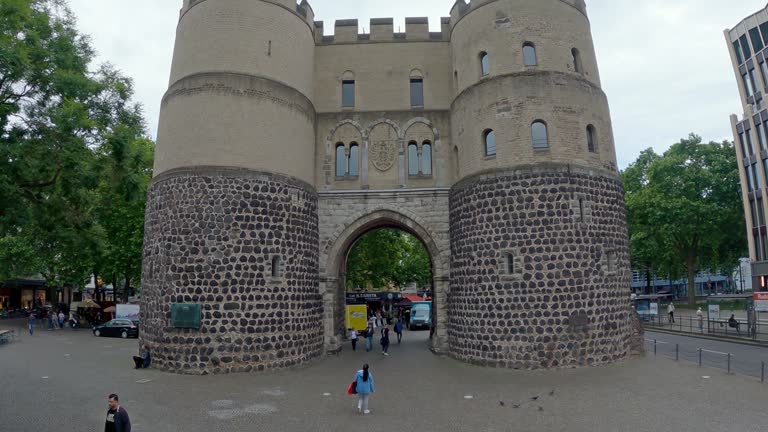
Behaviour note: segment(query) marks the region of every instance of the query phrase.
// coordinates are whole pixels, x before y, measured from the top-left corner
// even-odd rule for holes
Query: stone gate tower
[[[338,20],[330,37],[305,0],[183,0],[169,89],[163,99],[154,178],[148,199],[142,301],[142,339],[154,346],[155,363],[162,369],[186,373],[220,373],[281,368],[301,364],[342,343],[346,255],[359,236],[382,227],[397,227],[422,239],[432,259],[436,330],[432,348],[467,362],[513,368],[542,368],[605,364],[628,356],[630,343],[629,270],[625,213],[607,100],[601,86],[584,0],[458,0],[438,32],[430,32],[426,18],[406,18],[405,32],[396,32],[392,19],[372,19],[367,33],[359,33],[357,20]],[[176,304],[201,304],[201,329],[183,329],[172,326],[171,307]]]

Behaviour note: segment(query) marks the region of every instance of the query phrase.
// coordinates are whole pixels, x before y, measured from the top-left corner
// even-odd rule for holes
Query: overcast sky
[[[642,149],[653,147],[659,152],[693,131],[708,140],[732,139],[728,115],[735,113],[742,115],[736,83],[723,34],[724,29],[732,27],[745,17],[766,5],[766,0],[587,0],[603,86],[611,105],[619,165],[623,168],[634,160]],[[167,88],[177,19],[182,0],[69,0],[82,32],[90,35],[101,62],[111,62],[135,80],[136,100],[143,104],[151,135],[155,136],[161,97]],[[454,0],[310,0],[318,20],[326,21],[325,32],[332,33],[335,19],[357,18],[361,26],[367,27],[371,17],[395,17],[395,25],[404,29],[404,16],[428,16],[433,31],[439,31],[439,17],[448,15]]]

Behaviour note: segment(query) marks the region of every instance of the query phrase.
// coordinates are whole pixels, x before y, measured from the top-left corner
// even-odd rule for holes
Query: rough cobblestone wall
[[[323,333],[321,326],[323,307],[318,285],[318,239],[317,196],[308,185],[282,176],[261,174],[248,171],[216,168],[171,172],[156,178],[148,197],[143,270],[142,320],[141,339],[152,346],[153,365],[163,370],[193,374],[242,372],[283,368],[303,363],[322,353]],[[201,303],[203,311],[201,330],[176,329],[171,327],[171,303]],[[278,278],[272,278],[273,257],[280,257],[282,269]]]
[[[610,363],[627,357],[630,353],[631,318],[628,298],[629,274],[628,242],[622,184],[612,175],[603,176],[566,167],[551,167],[501,172],[474,177],[459,184],[452,190],[450,202],[451,232],[451,283],[448,312],[448,338],[451,354],[462,360],[483,365],[527,369],[585,366]],[[510,255],[514,257],[516,269],[511,274],[506,262]]]

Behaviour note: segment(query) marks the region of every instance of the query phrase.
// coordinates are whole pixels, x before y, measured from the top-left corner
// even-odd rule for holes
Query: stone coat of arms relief
[[[374,140],[370,142],[369,151],[369,157],[374,167],[380,171],[385,172],[392,168],[394,166],[397,155],[397,144],[395,140]]]

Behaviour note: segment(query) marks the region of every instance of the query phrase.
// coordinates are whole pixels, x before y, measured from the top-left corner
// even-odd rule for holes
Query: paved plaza
[[[433,355],[427,348],[427,332],[406,332],[403,346],[394,345],[388,358],[378,353],[352,352],[346,347],[339,357],[332,356],[317,361],[310,366],[280,373],[219,376],[179,376],[151,370],[132,370],[130,356],[137,351],[137,341],[93,337],[88,330],[37,331],[33,337],[23,333],[17,341],[0,347],[0,431],[34,431],[55,427],[56,432],[102,431],[108,393],[116,392],[129,412],[136,432],[190,431],[485,431],[698,431],[761,431],[768,423],[765,404],[768,387],[757,380],[661,358],[639,358],[609,367],[539,372],[523,372],[475,367]],[[355,399],[344,393],[361,363],[368,362],[375,377],[377,390],[371,401],[372,415],[365,417],[356,414]],[[4,320],[0,327],[22,324]]]

